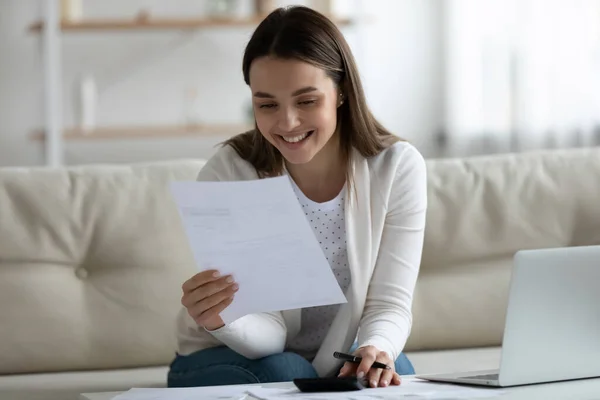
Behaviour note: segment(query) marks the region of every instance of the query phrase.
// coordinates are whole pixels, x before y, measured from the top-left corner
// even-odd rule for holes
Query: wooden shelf
[[[61,30],[66,32],[87,31],[115,31],[120,30],[125,31],[148,30],[180,30],[219,27],[237,27],[254,26],[259,24],[263,20],[264,16],[259,15],[254,17],[240,18],[189,18],[185,19],[163,18],[109,19],[89,19],[76,22],[72,21],[61,21]],[[40,32],[43,28],[43,22],[37,21],[30,25],[29,30],[33,32]],[[348,18],[332,18],[333,21],[339,25],[349,25],[352,21]]]
[[[237,125],[233,124],[212,125],[187,126],[150,126],[146,127],[142,126],[132,127],[108,127],[98,128],[91,131],[86,131],[76,128],[67,129],[62,137],[66,140],[82,140],[86,141],[91,140],[111,140],[124,139],[122,140],[150,139],[154,138],[163,139],[189,137],[199,137],[232,136],[253,129],[253,126],[241,124]],[[34,133],[30,136],[35,140],[45,140],[46,134],[39,131]]]

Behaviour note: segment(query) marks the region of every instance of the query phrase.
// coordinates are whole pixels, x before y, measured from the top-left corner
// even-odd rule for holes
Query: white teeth
[[[284,137],[282,136],[285,141],[291,143],[295,143],[300,141],[306,138],[310,132],[306,132],[308,133],[294,137]]]

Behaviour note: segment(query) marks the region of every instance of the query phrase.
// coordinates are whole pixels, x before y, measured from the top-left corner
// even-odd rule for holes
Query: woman
[[[247,46],[243,60],[244,79],[251,89],[256,126],[254,130],[234,137],[225,143],[201,170],[197,180],[208,181],[244,180],[287,175],[347,299],[347,304],[249,315],[225,325],[219,315],[232,301],[238,288],[233,276],[218,276],[218,271],[203,271],[183,283],[182,311],[178,320],[179,351],[171,366],[168,379],[169,386],[195,386],[270,382],[322,376],[356,376],[373,387],[400,384],[400,374],[414,374],[411,363],[401,352],[409,335],[412,321],[411,306],[421,258],[427,200],[425,162],[416,149],[385,130],[373,117],[367,106],[355,62],[342,35],[331,21],[309,8],[291,7],[274,11],[258,26]],[[351,352],[364,358],[360,365],[343,364],[332,356],[334,351]],[[390,370],[370,368],[374,360],[390,365]]]

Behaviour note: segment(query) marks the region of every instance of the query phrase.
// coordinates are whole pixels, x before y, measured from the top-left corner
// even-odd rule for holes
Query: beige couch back
[[[179,307],[181,283],[196,270],[168,190],[169,180],[194,180],[203,162],[186,160],[129,166],[89,166],[55,170],[43,168],[0,169],[0,373],[117,368],[166,364],[175,356],[174,317]],[[512,253],[521,248],[600,244],[600,149],[596,149],[428,162],[430,203],[424,257],[414,303],[415,322],[407,350],[498,345],[501,339]]]
[[[505,313],[513,254],[520,249],[527,249],[600,244],[600,148],[588,149],[536,152],[514,155],[501,155],[462,159],[431,161],[428,165],[428,178],[429,206],[423,259],[414,302],[414,326],[407,349],[416,350],[501,345]]]

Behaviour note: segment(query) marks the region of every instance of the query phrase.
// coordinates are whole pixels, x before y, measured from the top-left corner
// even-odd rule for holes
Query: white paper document
[[[294,387],[290,388],[267,388],[256,385],[244,385],[180,388],[134,388],[116,396],[111,400],[243,400],[328,400],[332,399],[359,400],[387,400],[402,399],[423,400],[427,399],[448,400],[481,399],[503,395],[503,390],[491,388],[474,388],[442,383],[433,383],[406,376],[400,386],[333,393],[303,393]]]
[[[228,182],[175,182],[171,184],[172,193],[178,208],[199,270],[216,269],[223,274],[232,274],[239,287],[233,302],[221,315],[225,323],[230,323],[246,314],[294,309],[324,305],[345,303],[346,299],[297,200],[288,176],[256,180]]]
[[[411,399],[415,400],[428,399],[446,400],[475,399],[480,399],[499,396],[505,392],[491,388],[474,388],[457,385],[436,383],[431,383],[413,378],[403,379],[402,384],[398,386],[390,386],[383,388],[369,388],[357,391],[322,393],[304,393],[295,388],[287,389],[277,389],[260,387],[248,389],[248,393],[255,399],[262,400],[327,400],[334,399],[357,400],[378,400]]]
[[[201,399],[206,400],[237,400],[246,398],[247,390],[256,386],[241,385],[235,386],[207,387],[173,388],[133,388],[116,396],[111,400],[197,400]]]

